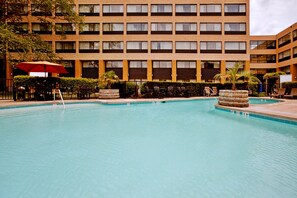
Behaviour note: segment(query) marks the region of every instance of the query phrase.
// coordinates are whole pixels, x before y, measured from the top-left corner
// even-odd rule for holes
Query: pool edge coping
[[[215,105],[215,109],[231,112],[232,114],[232,112],[240,114],[246,113],[247,114],[248,112],[248,115],[261,118],[266,119],[281,121],[297,125],[297,116],[296,118],[289,116],[281,115],[277,115],[272,113],[266,112],[261,112],[248,109],[248,107],[246,108],[228,107],[217,104]],[[268,105],[272,105],[270,104],[265,104]],[[261,103],[260,105],[262,105]]]

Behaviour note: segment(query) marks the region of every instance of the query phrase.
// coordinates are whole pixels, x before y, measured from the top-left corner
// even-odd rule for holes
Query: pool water
[[[72,197],[133,198],[158,198],[243,197],[276,198],[283,197],[290,198],[297,197],[297,125],[278,122],[272,120],[238,115],[214,109],[215,100],[119,105],[83,104],[67,105],[65,112],[60,107],[41,107],[0,110],[0,197],[10,198],[15,197]]]
[[[252,104],[270,104],[277,103],[281,102],[279,100],[271,99],[254,98],[249,98],[249,103]]]

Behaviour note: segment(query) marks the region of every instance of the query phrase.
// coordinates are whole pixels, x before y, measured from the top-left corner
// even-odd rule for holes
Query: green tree
[[[280,75],[285,75],[286,73],[282,71],[280,71],[276,72],[266,73],[263,77],[263,79],[267,80],[270,79],[275,78],[279,78]]]
[[[6,57],[8,61],[12,63],[16,60],[20,61],[35,60],[45,60],[54,61],[61,58],[56,54],[54,52],[48,42],[44,42],[39,35],[27,31],[23,31],[22,22],[27,20],[32,15],[34,15],[38,21],[49,25],[49,27],[55,29],[55,25],[51,21],[60,20],[66,23],[70,23],[75,24],[78,28],[78,24],[83,23],[83,18],[78,15],[73,8],[74,0],[32,0],[30,5],[27,0],[2,0],[0,4],[0,56]],[[61,39],[66,38],[62,33]],[[57,10],[60,14],[56,15]]]
[[[249,71],[241,71],[240,69],[242,66],[242,64],[238,62],[232,68],[228,68],[228,72],[227,70],[226,74],[216,74],[214,77],[214,79],[219,80],[223,79],[229,81],[231,84],[232,82],[232,90],[236,90],[236,82],[238,82],[240,80],[244,80],[248,82],[248,83],[257,82],[261,83],[261,81]]]
[[[100,75],[99,82],[100,86],[107,87],[109,89],[111,89],[111,85],[114,83],[118,82],[119,80],[119,78],[114,71],[110,70],[112,71],[105,72],[101,77]]]

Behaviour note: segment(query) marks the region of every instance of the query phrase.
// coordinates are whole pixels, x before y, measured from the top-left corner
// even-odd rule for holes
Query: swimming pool
[[[135,104],[125,105],[77,104],[67,105],[66,112],[60,108],[45,106],[0,110],[0,197],[93,197],[116,198],[166,198],[231,197],[284,197],[288,198],[297,196],[297,125],[278,122],[272,120],[238,115],[214,109],[215,100],[201,100],[197,101]]]
[[[249,98],[249,103],[252,104],[269,104],[278,103],[282,101],[274,99],[258,98]]]

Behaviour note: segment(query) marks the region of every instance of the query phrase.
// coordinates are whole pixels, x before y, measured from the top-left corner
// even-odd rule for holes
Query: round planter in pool
[[[248,107],[249,105],[248,91],[246,90],[220,90],[219,95],[219,99],[218,104],[223,106],[238,107]]]
[[[120,98],[119,89],[100,89],[99,92],[99,99],[115,99]]]

